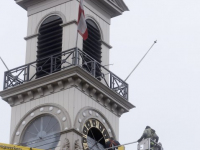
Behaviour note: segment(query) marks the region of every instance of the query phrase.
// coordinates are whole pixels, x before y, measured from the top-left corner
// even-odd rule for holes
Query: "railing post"
[[[129,91],[129,85],[127,83],[127,87],[126,90],[127,88],[126,93],[126,98],[128,102],[129,96],[128,98],[129,94],[128,95]]]
[[[94,60],[92,64],[92,74],[95,78],[96,76],[96,61]]]
[[[30,65],[28,65],[27,68],[27,78],[26,76],[27,83],[29,81],[29,77],[30,69]]]
[[[78,47],[76,47],[75,50],[75,63],[74,61],[75,65],[78,65]]]
[[[111,72],[110,73],[110,86],[111,90],[113,87],[112,86],[112,81],[113,83],[112,78],[113,80],[112,76],[113,76]]]
[[[4,80],[3,89],[6,89],[6,72],[4,72]]]
[[[80,52],[78,48],[77,50],[77,65],[81,64],[80,63],[79,60],[80,62]]]
[[[50,73],[53,73],[53,56],[51,54],[51,64]]]

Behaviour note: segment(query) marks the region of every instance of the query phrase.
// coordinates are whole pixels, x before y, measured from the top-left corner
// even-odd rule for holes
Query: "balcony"
[[[122,97],[126,100],[128,100],[128,84],[106,68],[106,67],[101,65],[101,64],[91,57],[79,49],[73,48],[54,55],[49,56],[28,64],[15,68],[5,72],[4,77],[4,90],[35,80],[39,78],[53,74],[67,69],[73,67],[78,66],[100,82]]]

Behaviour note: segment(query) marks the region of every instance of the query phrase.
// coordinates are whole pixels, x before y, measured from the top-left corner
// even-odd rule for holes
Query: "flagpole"
[[[77,33],[76,42],[76,49],[78,46],[78,31],[77,29]],[[77,24],[77,26],[78,26],[78,25]]]
[[[75,65],[78,65],[78,29],[77,31],[76,43],[75,54]]]
[[[79,64],[78,51],[79,51],[78,48],[78,33],[80,33],[80,34],[83,38],[83,40],[86,40],[88,37],[87,25],[85,19],[84,10],[84,6],[83,1],[85,0],[80,0],[79,9],[78,17],[77,26],[77,33],[76,42],[75,57],[75,65],[78,65]]]

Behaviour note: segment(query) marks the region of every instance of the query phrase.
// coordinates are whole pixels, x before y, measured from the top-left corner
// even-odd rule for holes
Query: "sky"
[[[175,150],[180,149],[184,150],[188,149],[199,150],[198,146],[200,131],[200,95],[199,93],[200,85],[200,0],[124,0],[130,10],[122,15],[112,19],[111,26],[111,41],[110,43],[113,47],[110,54],[110,63],[114,65],[109,69],[124,80],[153,43],[156,39],[158,42],[127,81],[129,85],[129,101],[137,107],[125,114],[120,119],[120,136],[119,140],[121,144],[132,142],[138,140],[142,134],[144,128],[148,125],[155,129],[165,150]],[[10,69],[23,65],[25,61],[25,54],[26,44],[23,38],[26,37],[27,23],[26,12],[13,1],[0,1],[0,55],[5,61],[7,65]],[[9,105],[1,100],[0,103],[0,116],[1,120],[0,127],[0,143],[9,143],[9,131],[11,110]],[[0,62],[0,91],[3,87],[3,78],[6,68]],[[126,150],[137,150],[137,144],[126,146]]]

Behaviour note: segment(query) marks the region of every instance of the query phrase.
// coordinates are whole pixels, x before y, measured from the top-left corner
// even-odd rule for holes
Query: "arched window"
[[[37,69],[36,78],[38,78],[47,75],[51,72],[51,60],[49,59],[43,59],[43,58],[53,55],[62,51],[62,27],[59,25],[63,23],[62,19],[58,16],[57,15],[53,15],[44,20],[39,29],[38,44],[37,56],[37,60],[41,60],[37,62]],[[61,66],[61,59],[54,59],[54,65],[53,72],[55,72],[59,70]]]
[[[86,21],[88,29],[88,39],[84,41],[83,42],[83,51],[86,53],[98,62],[101,63],[101,38],[100,31],[98,27],[95,22],[90,19],[86,20]],[[101,70],[99,66],[96,66],[95,75],[97,77],[101,76]],[[93,64],[88,64],[88,66],[82,66],[88,71],[90,71],[92,67],[91,65]],[[101,79],[99,78],[98,78],[99,80]],[[87,59],[86,60],[87,62]]]
[[[52,149],[52,150],[56,148],[60,139],[60,126],[58,120],[54,117],[50,115],[45,115],[37,118],[32,121],[31,122],[27,127],[24,132],[22,139],[21,145],[28,147],[31,147],[41,149]]]

